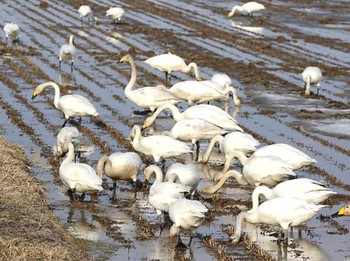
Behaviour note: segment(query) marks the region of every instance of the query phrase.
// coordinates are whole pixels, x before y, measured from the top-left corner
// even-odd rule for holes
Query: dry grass
[[[0,260],[87,260],[82,245],[67,233],[65,229],[49,209],[41,184],[30,174],[30,168],[23,149],[21,147],[8,142],[0,136],[0,250]]]

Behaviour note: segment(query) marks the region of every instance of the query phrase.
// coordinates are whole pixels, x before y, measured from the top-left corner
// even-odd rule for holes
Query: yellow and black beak
[[[144,122],[142,126],[141,131],[145,130],[148,126],[146,122]]]
[[[339,211],[331,215],[332,218],[337,217],[343,216],[345,213],[345,207],[342,207]]]
[[[33,100],[38,94],[36,90],[35,91],[34,89],[33,94],[31,98]]]

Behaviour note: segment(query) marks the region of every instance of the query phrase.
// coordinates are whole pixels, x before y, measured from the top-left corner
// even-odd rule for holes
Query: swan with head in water
[[[284,239],[279,235],[279,240],[283,239],[284,240],[288,240],[288,231],[289,227],[297,226],[305,222],[310,219],[319,211],[326,206],[324,205],[317,205],[313,203],[309,203],[302,199],[285,197],[281,197],[265,201],[259,206],[257,206],[249,211],[245,212],[241,212],[236,218],[236,222],[235,233],[230,238],[234,244],[235,243],[239,242],[241,236],[242,228],[242,224],[243,220],[244,220],[250,223],[257,224],[259,223],[271,225],[280,225],[283,231]]]
[[[5,23],[4,29],[6,40],[7,43],[9,37],[12,41],[12,42],[16,42],[19,41],[20,31],[20,29],[18,25],[13,23]]]
[[[127,54],[120,59],[119,63],[128,62],[131,67],[131,77],[129,82],[125,88],[125,94],[128,99],[132,101],[139,106],[147,110],[151,110],[152,112],[157,108],[162,105],[167,104],[174,104],[183,101],[177,97],[164,86],[160,85],[155,87],[146,87],[138,89],[133,89],[136,82],[136,67],[133,59],[131,55]]]
[[[189,146],[185,143],[177,140],[171,137],[164,135],[155,135],[143,137],[141,134],[141,130],[140,126],[135,125],[131,131],[132,140],[132,144],[135,150],[144,154],[147,155],[153,156],[155,162],[159,162],[160,158],[166,158],[178,156],[182,154],[189,153],[193,153]]]
[[[196,105],[189,107],[182,113],[179,110],[175,105],[171,104],[166,104],[161,106],[149,117],[144,121],[143,125],[143,129],[153,124],[157,117],[163,110],[168,109],[172,112],[172,115],[175,121],[179,121],[185,119],[191,119],[196,118],[203,119],[223,129],[228,130],[236,130],[244,132],[242,128],[238,126],[237,121],[231,116],[227,113],[221,109],[213,105],[208,105],[204,104]]]
[[[104,172],[106,176],[112,179],[113,183],[113,191],[115,195],[116,183],[119,180],[128,181],[132,181],[137,191],[140,186],[140,182],[136,179],[140,171],[142,166],[144,165],[140,157],[137,153],[133,152],[117,152],[110,155],[111,156],[104,155],[99,159],[97,167],[97,174],[102,177]]]
[[[54,106],[59,110],[63,112],[65,117],[65,120],[62,126],[63,128],[70,117],[79,116],[79,117],[88,116],[93,116],[97,117],[99,114],[94,106],[90,102],[89,100],[82,96],[78,95],[72,95],[74,94],[68,95],[60,96],[60,88],[56,83],[52,82],[46,82],[39,85],[35,88],[33,92],[32,99],[33,99],[42,92],[45,88],[50,86],[54,88],[55,92],[54,101]]]
[[[193,62],[187,65],[184,60],[180,57],[169,52],[169,53],[159,55],[149,58],[146,60],[144,62],[154,68],[159,70],[163,72],[165,72],[166,80],[168,80],[168,75],[170,75],[172,71],[180,71],[184,73],[188,73],[193,69],[195,76],[195,78],[199,81],[203,80],[202,79],[202,78],[199,74],[199,72],[197,64]]]
[[[228,17],[232,17],[236,12],[242,13],[246,13],[250,16],[253,16],[253,13],[258,11],[266,9],[264,5],[261,4],[256,2],[248,2],[240,6],[238,5],[234,6],[231,11],[228,15]]]
[[[214,100],[221,99],[227,99],[229,93],[232,93],[233,99],[235,106],[240,106],[241,102],[237,95],[235,87],[228,86],[223,89],[218,83],[209,80],[203,81],[196,81],[190,80],[186,81],[179,82],[175,84],[169,89],[172,93],[178,97],[183,100],[187,100],[188,104],[192,106],[192,103],[203,103]]]
[[[301,75],[303,80],[305,84],[304,86],[305,92],[305,96],[309,96],[310,94],[311,85],[316,85],[317,89],[317,95],[319,92],[320,83],[323,77],[320,68],[316,67],[308,66],[310,67],[305,68]]]
[[[83,193],[83,198],[85,192],[98,190],[99,191],[103,190],[102,185],[102,177],[97,175],[94,169],[90,166],[86,164],[72,162],[74,158],[74,145],[71,143],[69,143],[68,148],[68,153],[66,157],[62,162],[59,169],[59,174],[60,178],[64,185],[69,188],[69,195],[71,200],[74,201],[77,199],[75,192]]]
[[[73,70],[73,65],[76,53],[76,48],[74,45],[74,36],[72,35],[70,35],[69,42],[69,44],[64,44],[66,45],[61,46],[60,50],[59,59],[59,68],[61,68],[61,62],[70,62],[71,70],[72,72]]]
[[[83,21],[83,18],[86,17],[88,18],[89,22],[92,20],[95,22],[99,21],[98,20],[98,18],[94,16],[91,8],[89,7],[91,6],[85,5],[81,5],[78,10],[80,17],[81,21]]]
[[[54,154],[60,157],[64,156],[68,151],[68,147],[69,143],[73,142],[74,148],[79,143],[81,138],[81,134],[77,128],[75,127],[63,127],[57,135],[56,144],[54,147]]]

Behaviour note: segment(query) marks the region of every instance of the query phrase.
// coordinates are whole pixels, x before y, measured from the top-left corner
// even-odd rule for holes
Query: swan
[[[232,82],[230,77],[226,74],[221,73],[217,73],[213,75],[210,80],[211,81],[216,83],[223,89],[227,87],[232,86]]]
[[[345,205],[344,207],[340,208],[338,212],[337,212],[330,216],[333,216],[331,217],[340,216],[350,216],[350,204]]]
[[[98,18],[94,16],[92,11],[90,7],[91,6],[85,5],[81,5],[78,10],[80,16],[81,22],[85,16],[86,17],[90,20],[91,19],[96,22],[98,21]]]
[[[125,10],[123,8],[119,7],[110,7],[106,12],[106,16],[110,18],[115,22],[120,22],[125,19]]]
[[[111,178],[113,182],[113,191],[115,192],[116,188],[116,184],[117,180],[132,181],[134,184],[136,191],[140,187],[140,183],[137,179],[137,176],[141,169],[143,163],[140,157],[137,153],[133,152],[117,152],[108,156],[104,155],[99,159],[97,167],[97,172],[98,176],[103,176],[103,170],[107,177]]]
[[[185,153],[193,153],[189,146],[185,143],[177,140],[171,137],[164,135],[155,135],[142,137],[141,132],[141,127],[136,125],[132,128],[130,136],[134,137],[132,141],[133,148],[137,151],[142,153],[146,155],[150,155],[153,156],[155,162],[159,162],[160,159],[163,158],[178,156]]]
[[[305,68],[301,75],[303,80],[305,84],[304,86],[305,92],[305,96],[309,96],[310,95],[310,91],[311,85],[316,85],[317,89],[317,95],[319,92],[320,83],[323,77],[320,68],[316,67],[308,66],[310,67]]]
[[[204,163],[208,162],[210,156],[215,145],[219,142],[221,152],[225,154],[225,164],[222,172],[226,172],[229,168],[234,157],[235,150],[242,151],[245,155],[249,155],[255,151],[260,144],[252,135],[242,132],[234,131],[224,136],[220,135],[214,136],[211,141],[207,149],[202,158],[202,162]]]
[[[156,178],[150,189],[149,194],[149,202],[156,210],[158,217],[164,212],[168,212],[170,205],[179,199],[184,198],[184,193],[188,193],[191,191],[191,187],[176,183],[170,182],[163,182],[163,174],[161,170],[158,166],[154,165],[150,165],[144,169],[144,174],[145,182],[147,182],[151,179],[152,175],[156,175]]]
[[[196,118],[203,119],[223,129],[228,130],[236,130],[244,132],[242,128],[238,126],[237,121],[231,116],[227,113],[221,109],[213,105],[207,105],[205,104],[195,105],[188,108],[183,112],[181,114],[179,110],[174,104],[164,104],[158,108],[150,117],[146,118],[143,124],[143,129],[144,129],[153,124],[159,114],[165,109],[169,109],[172,113],[172,115],[175,121],[179,121],[185,119],[190,119]]]
[[[259,3],[255,2],[248,2],[240,6],[238,5],[234,6],[231,11],[228,15],[228,17],[232,17],[235,13],[237,11],[240,13],[248,13],[249,16],[253,16],[253,13],[258,11],[266,9],[265,6]]]
[[[37,86],[33,91],[32,100],[43,91],[46,87],[50,86],[54,88],[55,91],[54,102],[55,107],[63,112],[65,117],[65,120],[62,126],[63,128],[70,117],[78,116],[82,117],[83,116],[93,116],[97,117],[99,114],[89,100],[82,96],[78,95],[68,95],[60,96],[60,89],[58,85],[54,82],[46,82]]]
[[[74,45],[74,36],[72,35],[70,35],[69,42],[69,44],[62,45],[60,49],[59,60],[59,68],[61,68],[61,62],[70,62],[71,67],[71,71],[73,71],[73,65],[76,53],[76,48]]]
[[[73,142],[74,148],[79,143],[81,138],[81,134],[77,128],[75,127],[63,127],[59,132],[57,135],[56,144],[54,147],[54,154],[60,157],[64,156],[68,151],[68,147],[69,143]]]
[[[154,68],[159,70],[163,72],[165,72],[166,80],[168,80],[168,75],[173,71],[180,71],[184,73],[188,73],[193,69],[195,76],[195,78],[199,81],[203,80],[202,79],[202,78],[199,74],[199,72],[197,64],[192,62],[191,63],[187,65],[184,60],[180,57],[176,55],[169,52],[169,53],[159,55],[149,58],[146,60],[144,62]]]
[[[297,179],[289,180],[282,182],[278,184],[272,189],[265,186],[259,186],[255,188],[252,194],[252,198],[253,208],[259,205],[259,197],[261,193],[267,200],[280,197],[292,197],[302,199],[308,202],[312,203],[317,204],[325,200],[330,196],[337,193],[332,191],[323,184],[308,178],[299,178]]]
[[[237,158],[241,161],[243,165],[242,174],[237,171],[233,170],[217,173],[214,180],[220,180],[229,173],[234,176],[239,183],[245,185],[246,183],[257,186],[261,185],[265,185],[271,187],[285,180],[294,178],[297,176],[293,171],[291,166],[287,163],[283,161],[279,158],[274,156],[262,156],[250,158],[246,157],[243,152],[239,151],[234,151],[233,157]],[[243,182],[240,181],[243,179]]]
[[[184,245],[181,240],[180,235],[181,230],[190,230],[190,240],[188,245],[190,245],[192,241],[192,237],[194,230],[202,224],[205,220],[205,214],[208,210],[207,207],[200,202],[195,200],[191,200],[184,198],[178,200],[171,205],[169,209],[169,216],[173,224],[170,230],[169,236],[172,237],[178,235],[178,242],[176,247],[183,247]]]
[[[225,98],[225,100],[230,92],[232,94],[234,103],[236,106],[240,106],[241,102],[236,93],[236,89],[232,86],[228,86],[223,88],[217,83],[209,80],[205,81],[196,81],[191,80],[179,82],[175,84],[169,89],[172,93],[178,97],[183,100],[187,100],[188,104],[192,106],[192,103],[204,103],[210,101]]]
[[[179,163],[175,163],[170,166],[165,175],[164,180],[166,181],[180,183],[184,185],[192,187],[191,188],[191,193],[192,197],[196,192],[200,181],[200,172],[197,165],[192,163],[186,164]]]
[[[254,152],[251,156],[251,157],[260,156],[275,156],[286,162],[291,165],[293,170],[297,170],[301,168],[317,162],[317,161],[298,149],[288,144],[282,143],[276,143],[274,144],[268,145],[261,147]]]
[[[8,39],[9,38],[14,42],[19,41],[20,29],[18,25],[14,23],[5,23],[5,25],[3,29],[5,33],[6,39],[6,43]]]
[[[230,238],[234,244],[240,241],[242,226],[242,221],[245,220],[250,223],[256,224],[261,223],[271,225],[280,225],[283,230],[283,233],[285,237],[284,240],[287,240],[289,227],[297,226],[305,222],[310,219],[319,211],[326,206],[324,205],[317,205],[313,203],[309,203],[302,199],[285,197],[281,197],[265,201],[260,205],[254,209],[246,212],[242,212],[237,216],[236,220],[236,224],[235,233]]]
[[[59,169],[59,174],[60,178],[64,185],[69,188],[69,195],[71,200],[74,201],[77,199],[75,194],[76,192],[83,193],[89,191],[93,191],[97,190],[99,191],[103,190],[102,185],[102,177],[97,175],[94,169],[90,166],[86,164],[72,162],[74,157],[74,145],[71,143],[69,143],[68,148],[68,152],[66,158],[62,162]]]
[[[131,69],[131,77],[129,82],[125,88],[125,94],[127,97],[129,99],[139,106],[145,109],[151,110],[152,112],[157,108],[162,105],[167,104],[174,104],[183,101],[177,97],[166,88],[165,86],[161,85],[154,87],[146,87],[134,90],[133,88],[135,84],[136,80],[136,67],[133,59],[131,55],[127,54],[120,59],[119,63],[129,62]]]

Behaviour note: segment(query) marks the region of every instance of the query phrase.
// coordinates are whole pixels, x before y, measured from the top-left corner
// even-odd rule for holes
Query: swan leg
[[[71,63],[71,73],[73,70],[73,60]]]
[[[59,69],[61,69],[61,60],[59,60]]]
[[[169,75],[167,71],[165,71],[165,79],[167,83],[169,80]]]
[[[62,125],[62,128],[65,127],[66,124],[68,120],[67,118]]]
[[[180,236],[180,232],[178,236],[178,241],[176,246],[174,247],[177,249],[186,249],[187,247],[182,241]]]
[[[195,161],[198,161],[199,155],[200,145],[198,139],[195,144],[196,148],[196,156]]]
[[[136,192],[142,189],[143,185],[143,183],[139,180],[138,179],[132,184],[134,184],[135,190],[135,195],[136,193]]]
[[[77,201],[76,193],[75,192],[75,188],[71,189],[67,189],[69,190],[67,191],[71,201],[75,202],[76,201]]]

